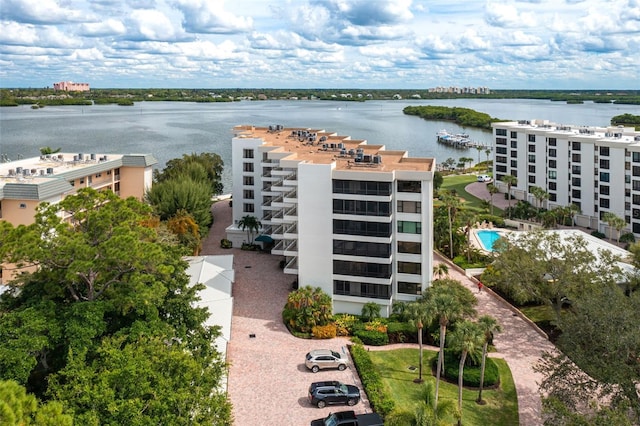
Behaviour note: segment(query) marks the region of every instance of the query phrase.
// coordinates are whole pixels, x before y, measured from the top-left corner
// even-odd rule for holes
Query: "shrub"
[[[390,322],[387,326],[387,334],[389,338],[389,343],[417,343],[417,331],[415,327],[410,324],[406,322]]]
[[[362,321],[369,322],[380,317],[381,306],[374,302],[369,302],[364,304],[362,308],[361,315]]]
[[[368,330],[358,330],[354,332],[354,335],[361,339],[362,342],[367,345],[378,346],[383,346],[389,344],[389,339],[387,334],[382,332],[377,331],[373,330]]]
[[[336,324],[332,323],[324,326],[314,326],[312,329],[312,336],[317,339],[330,339],[336,337],[337,333],[336,332]]]
[[[457,383],[459,371],[460,354],[457,354],[445,348],[443,376],[449,381]],[[480,362],[476,363],[473,360],[469,355],[466,360],[463,375],[463,386],[476,387],[480,387],[480,374],[481,376]],[[484,386],[490,387],[499,384],[499,373],[498,368],[492,359],[487,357],[485,368]],[[437,356],[433,357],[432,366],[435,370],[437,363]]]
[[[229,240],[225,238],[220,240],[220,247],[224,249],[228,249],[232,247],[232,242]]]
[[[330,323],[332,302],[330,296],[323,292],[320,287],[313,288],[309,286],[290,292],[283,311],[283,320],[290,330],[306,333],[310,333],[314,326],[322,326]]]
[[[334,320],[337,328],[337,336],[347,336],[353,334],[354,327],[359,321],[357,317],[353,315],[347,314],[338,314],[334,316]]]
[[[349,345],[352,358],[357,371],[360,377],[365,391],[369,397],[369,401],[373,409],[384,417],[393,410],[395,405],[393,400],[384,386],[383,382],[366,349],[360,344]]]
[[[595,230],[591,232],[591,235],[600,239],[603,239],[607,236],[605,234],[596,230]]]
[[[382,321],[378,320],[374,320],[364,324],[364,329],[370,331],[377,331],[383,333],[387,333],[387,325],[382,322]]]
[[[619,241],[622,243],[635,243],[635,235],[632,233],[625,233],[620,236]]]

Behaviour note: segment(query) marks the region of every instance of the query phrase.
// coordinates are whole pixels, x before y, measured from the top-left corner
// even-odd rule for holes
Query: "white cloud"
[[[194,33],[230,34],[250,31],[253,26],[253,19],[250,17],[242,17],[236,16],[224,9],[224,0],[178,0],[176,7],[181,10],[184,16],[183,24],[186,31]]]
[[[158,10],[142,9],[137,9],[131,13],[129,22],[127,24],[133,32],[130,36],[134,39],[171,41],[176,39],[177,33],[171,21],[165,14]]]
[[[6,21],[0,21],[0,44],[19,45],[30,45],[35,43],[38,39],[37,32],[35,28],[31,25],[20,24],[16,22]]]
[[[514,28],[515,27],[531,27],[537,24],[535,17],[532,13],[519,11],[516,6],[512,4],[508,4],[492,2],[488,2],[486,6],[485,17],[486,22],[490,25],[500,27]]]
[[[84,36],[93,37],[100,37],[121,35],[125,33],[126,29],[121,20],[110,18],[101,22],[91,23],[86,23],[79,26],[79,33]]]
[[[0,0],[0,11],[2,11],[2,19],[24,23],[45,24],[54,24],[76,22],[80,22],[93,19],[87,16],[78,9],[73,9],[60,6],[56,0]]]

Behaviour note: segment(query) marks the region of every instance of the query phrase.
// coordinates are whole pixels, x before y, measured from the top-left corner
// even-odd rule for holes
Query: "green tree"
[[[380,317],[380,313],[381,309],[380,305],[374,302],[369,302],[364,304],[361,311],[361,316],[362,320],[366,322],[370,322]]]
[[[469,354],[473,356],[479,352],[484,339],[484,334],[481,328],[476,323],[469,321],[463,321],[456,324],[455,330],[451,334],[451,349],[461,352],[458,373],[458,408],[460,415],[458,419],[458,426],[461,426],[462,420],[462,397],[463,381],[464,367],[466,359]]]
[[[438,262],[434,267],[434,276],[438,279],[446,278],[448,276],[449,268],[447,264],[443,262]]]
[[[493,150],[489,147],[487,147],[484,152],[485,152],[486,157],[486,161],[489,162],[489,157],[492,151]]]
[[[57,401],[51,401],[45,404],[40,404],[35,396],[27,393],[25,388],[14,381],[0,381],[0,424],[7,426],[20,426],[24,425],[45,426],[71,426],[73,423],[73,416],[64,412],[63,405]]]
[[[517,179],[515,176],[511,175],[506,175],[501,178],[502,182],[507,185],[507,189],[509,205],[509,219],[511,219],[511,201],[512,197],[511,190],[512,186],[517,185]]]
[[[223,189],[221,178],[224,164],[222,159],[218,154],[210,153],[190,154],[184,154],[182,158],[171,159],[167,162],[165,168],[161,171],[154,171],[154,179],[158,182],[162,182],[187,176],[196,181],[204,181],[209,185],[211,194],[220,194]],[[204,176],[201,172],[204,171]]]
[[[475,315],[475,309],[472,307],[477,304],[477,300],[470,291],[457,280],[449,279],[437,280],[427,291],[426,301],[429,305],[429,309],[438,322],[439,328],[439,337],[440,341],[436,373],[435,404],[437,404],[441,373],[444,366],[444,351],[446,335],[446,331],[449,324],[459,319]]]
[[[542,203],[549,198],[550,195],[542,188],[537,186],[533,186],[530,190],[531,194],[533,195],[537,202],[537,214],[539,218],[540,216],[540,211],[542,207]]]
[[[40,148],[40,154],[43,155],[49,155],[60,152],[62,148],[58,148],[54,149],[48,146],[46,146]]]
[[[442,193],[440,196],[440,200],[444,205],[446,209],[447,213],[449,233],[449,254],[451,259],[455,258],[454,257],[453,234],[453,225],[457,211],[461,208],[461,203],[458,197],[454,194],[449,192],[447,193]]]
[[[245,215],[239,220],[238,225],[243,231],[247,230],[247,243],[252,245],[253,241],[253,233],[258,231],[262,227],[261,223],[255,216],[249,215]]]
[[[516,234],[508,238],[501,238],[493,245],[499,254],[491,266],[485,270],[482,276],[482,282],[490,287],[496,287],[517,303],[538,302],[546,304],[552,308],[558,322],[564,300],[573,299],[582,292],[589,291],[602,283],[611,280],[621,272],[616,262],[617,258],[608,250],[602,250],[597,253],[590,252],[586,240],[579,235],[574,235],[564,238],[557,232],[534,231]]]
[[[323,292],[320,287],[305,286],[289,293],[283,312],[283,316],[284,322],[294,330],[304,333],[309,333],[314,326],[321,326],[326,325],[331,321],[332,307],[332,301],[330,296]]]
[[[414,380],[417,383],[421,383],[424,381],[422,377],[423,365],[423,331],[424,325],[430,323],[433,319],[433,312],[430,305],[421,301],[407,303],[403,314],[408,318],[409,323],[417,328],[417,335],[419,347],[419,375],[418,379]]]
[[[621,231],[627,226],[626,221],[622,218],[617,216],[611,212],[605,212],[603,216],[603,220],[609,225],[609,227],[616,230],[616,240],[619,244],[620,236]],[[612,238],[611,234],[610,236],[611,240]]]
[[[494,184],[490,183],[486,185],[488,186],[487,187],[488,191],[490,194],[491,205],[491,209],[490,214],[493,215],[494,213],[494,207],[493,196],[499,192],[499,190]]]
[[[438,191],[442,185],[442,184],[444,180],[442,173],[439,171],[435,171],[434,174],[433,181],[433,185],[434,191]]]
[[[485,368],[489,342],[492,341],[494,333],[502,331],[501,327],[495,318],[484,314],[483,316],[479,317],[477,323],[484,335],[482,354],[481,369],[480,384],[477,402],[479,404],[485,404],[482,398],[482,394],[484,383]]]

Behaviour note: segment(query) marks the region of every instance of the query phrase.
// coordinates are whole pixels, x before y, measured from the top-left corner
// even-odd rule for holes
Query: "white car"
[[[492,180],[491,176],[487,175],[481,175],[477,176],[477,182],[488,182],[492,181]]]

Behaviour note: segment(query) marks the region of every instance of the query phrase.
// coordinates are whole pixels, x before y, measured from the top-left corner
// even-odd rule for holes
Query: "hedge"
[[[460,354],[454,352],[449,350],[445,349],[444,354],[444,364],[443,377],[449,381],[457,383],[459,371]],[[479,388],[480,384],[481,367],[480,363],[474,364],[471,358],[467,355],[466,363],[463,375],[463,386]],[[498,367],[491,358],[487,357],[486,360],[484,382],[485,388],[499,384],[499,374]],[[436,369],[437,363],[437,355],[432,359],[432,368]]]
[[[353,335],[357,337],[366,345],[379,346],[383,346],[389,344],[389,338],[387,334],[379,331],[371,330],[356,330]]]
[[[352,358],[372,408],[383,417],[392,412],[395,407],[395,403],[384,386],[382,380],[367,351],[362,344],[356,343],[349,346]]]

